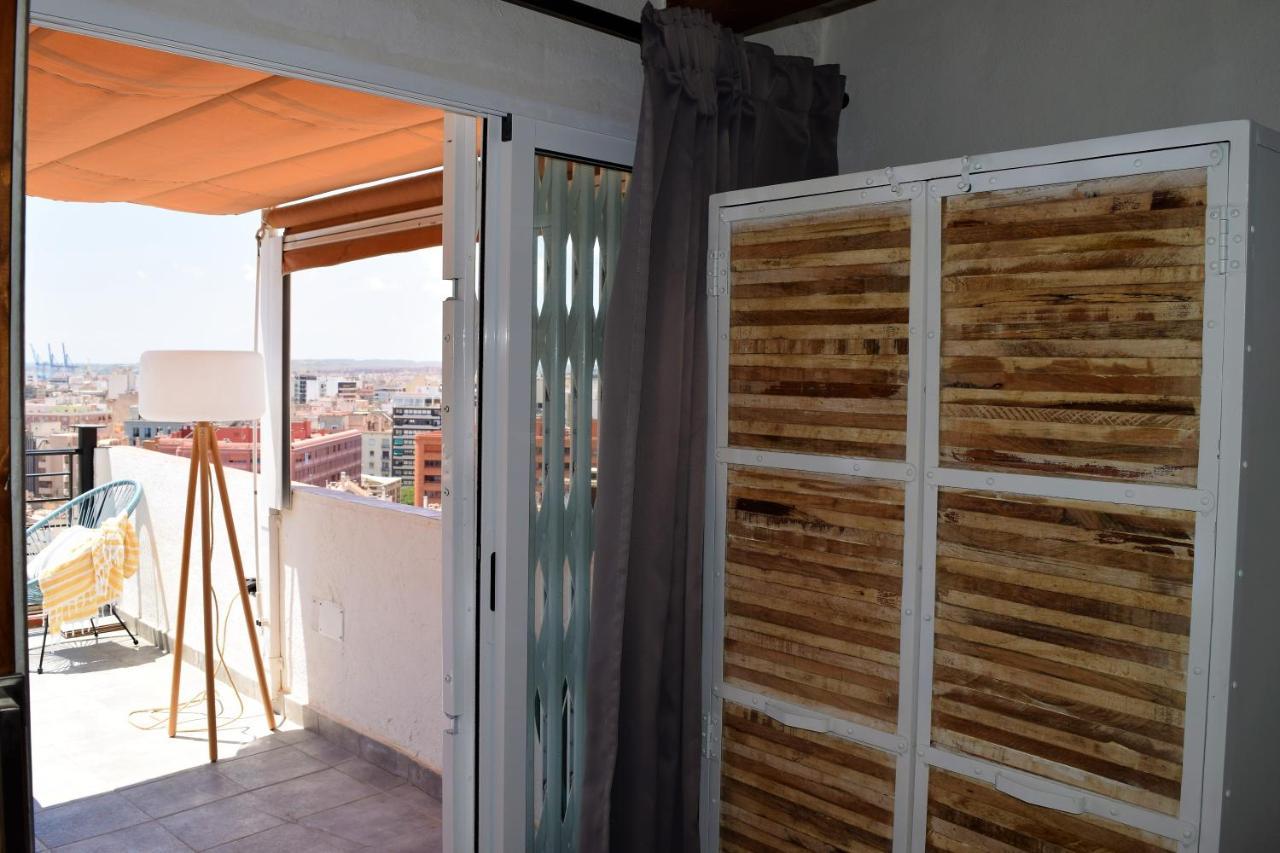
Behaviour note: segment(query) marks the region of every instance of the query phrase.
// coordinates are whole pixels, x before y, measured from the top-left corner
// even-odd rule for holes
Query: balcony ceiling
[[[440,110],[208,61],[37,27],[30,32],[26,192],[56,201],[127,202],[203,214],[235,214],[269,207],[345,187],[441,166],[443,159],[443,114]]]

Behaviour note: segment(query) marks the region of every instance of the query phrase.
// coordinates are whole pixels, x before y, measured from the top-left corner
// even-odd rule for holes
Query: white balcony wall
[[[135,517],[139,532],[140,566],[137,576],[128,582],[118,610],[168,638],[170,647],[176,630],[184,516],[190,459],[132,447],[99,448],[94,462],[97,483],[129,478],[141,484],[143,496]],[[236,608],[226,626],[224,659],[243,687],[254,672],[247,634],[237,598],[237,584],[220,508],[216,506],[212,580],[221,615],[218,631],[226,620],[228,607]],[[253,476],[248,472],[226,467],[225,474],[246,576],[265,578],[269,573],[265,499],[258,537],[258,561],[254,560]],[[188,595],[188,620],[184,646],[203,653],[203,640],[200,604],[201,563],[198,506],[193,527],[191,579]],[[189,698],[204,688],[199,682],[183,685],[182,698]],[[156,705],[167,704],[168,692],[157,698]],[[254,701],[254,694],[248,694],[245,702]],[[258,601],[251,602],[257,613]]]
[[[292,507],[281,514],[279,544],[282,592],[282,695],[276,709],[306,707],[438,771],[443,767],[441,552],[441,522],[437,513],[296,485]],[[99,448],[96,460],[97,480],[134,479],[143,486],[143,499],[136,514],[141,552],[139,574],[127,583],[119,610],[172,641],[175,628],[188,469],[187,459],[133,447]],[[229,606],[235,607],[225,633],[225,659],[248,705],[256,702],[251,654],[236,593],[233,567],[219,511],[216,515],[213,584],[224,620]],[[247,574],[271,583],[270,542],[265,492],[260,493],[257,569],[254,562],[253,476],[247,471],[224,469]],[[203,651],[199,595],[200,568],[197,514],[185,645],[188,651]],[[320,609],[341,615],[341,638],[319,624]],[[266,596],[253,600],[255,615],[269,622],[272,614],[258,611]],[[258,631],[264,658],[270,653],[270,637]],[[202,683],[184,685],[182,697],[195,696]],[[147,698],[158,706],[168,702],[165,694]]]
[[[442,771],[444,718],[442,700],[442,533],[439,515],[424,510],[305,487],[295,487],[292,506],[282,514],[280,545],[284,581],[285,637],[285,681],[290,698],[352,729],[394,747],[419,763]],[[334,615],[341,611],[341,640],[320,625],[321,608]]]

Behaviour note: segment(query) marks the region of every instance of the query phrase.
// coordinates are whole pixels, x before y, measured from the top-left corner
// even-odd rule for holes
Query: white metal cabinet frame
[[[925,238],[927,340],[925,426],[908,444],[908,459],[923,442],[921,499],[908,509],[922,521],[918,564],[904,567],[904,576],[920,577],[913,600],[903,596],[903,633],[907,635],[911,606],[919,618],[913,659],[902,657],[903,681],[910,666],[915,668],[915,718],[907,737],[912,767],[903,775],[911,779],[911,796],[895,798],[895,850],[925,849],[928,770],[931,766],[995,784],[997,770],[1007,790],[1045,807],[1097,815],[1177,840],[1183,849],[1217,853],[1222,822],[1228,701],[1231,690],[1232,619],[1238,577],[1236,525],[1218,525],[1218,517],[1235,519],[1239,500],[1243,406],[1245,287],[1249,256],[1249,169],[1251,144],[1265,144],[1280,152],[1280,136],[1246,121],[1231,121],[967,157],[718,194],[710,201],[708,271],[710,368],[704,603],[702,849],[718,850],[720,711],[724,698],[751,699],[723,686],[723,538],[728,463],[880,477],[889,472],[860,460],[819,457],[821,466],[792,454],[753,453],[727,449],[727,373],[723,370],[727,312],[724,303],[730,224],[734,219],[840,207],[858,202],[848,194],[889,190],[924,181],[928,184],[923,222],[912,207],[912,382],[917,381],[916,238]],[[1202,336],[1201,439],[1195,488],[940,468],[938,464],[938,379],[940,366],[941,200],[952,194],[1196,167],[1208,169],[1206,240],[1206,284]],[[1181,509],[1197,512],[1181,809],[1176,818],[1089,793],[1030,774],[930,747],[930,736],[937,489],[944,486]],[[890,750],[894,747],[875,730],[851,739]],[[799,710],[803,721],[813,713],[772,702],[781,719]],[[903,810],[911,814],[906,831],[899,830]]]
[[[719,207],[713,201],[708,225],[709,483],[704,547],[702,773],[701,827],[704,849],[718,849],[723,701],[762,711],[783,724],[852,741],[896,756],[894,839],[905,839],[909,809],[898,805],[909,802],[912,795],[910,741],[915,712],[913,668],[916,646],[920,512],[920,462],[924,396],[924,357],[921,332],[925,319],[923,252],[926,246],[924,230],[925,186],[923,182],[897,183],[824,195]],[[729,447],[728,435],[730,316],[729,253],[734,222],[888,204],[909,201],[911,257],[909,272],[907,423],[904,461],[784,452]],[[723,682],[725,535],[728,469],[730,465],[879,479],[901,483],[904,491],[904,525],[900,619],[897,722],[894,733]],[[906,850],[899,841],[894,850]]]
[[[1217,220],[1226,213],[1227,145],[1215,144],[1033,167],[986,173],[976,188],[970,180],[941,179],[930,182],[928,208],[928,258],[927,407],[922,609],[918,696],[920,700],[915,737],[917,761],[914,837],[923,839],[926,830],[928,766],[935,766],[979,780],[995,781],[997,773],[1082,812],[1125,823],[1179,841],[1192,840],[1198,831],[1205,734],[1209,636],[1212,613],[1213,542],[1215,537],[1225,282],[1210,266],[1218,263],[1217,241],[1206,240],[1204,307],[1203,311],[1200,442],[1196,488],[1167,486],[1066,477],[1014,474],[939,466],[941,350],[942,200],[974,191],[1002,190],[1201,167],[1208,169],[1206,236],[1216,235]],[[933,664],[938,492],[943,487],[1196,511],[1191,626],[1188,660],[1181,802],[1178,818],[967,756],[962,756],[930,746]]]

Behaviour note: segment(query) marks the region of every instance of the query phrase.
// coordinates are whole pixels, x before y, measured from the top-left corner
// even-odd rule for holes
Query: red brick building
[[[442,441],[443,432],[439,430],[418,432],[414,438],[414,506],[437,508],[441,507]]]
[[[356,481],[360,477],[362,441],[360,430],[346,430],[330,433],[314,431],[308,422],[293,422],[291,426],[291,477],[294,482],[320,486],[339,481],[343,473]],[[252,469],[252,427],[216,427],[219,453],[225,466],[246,470]],[[192,437],[189,429],[182,433],[145,441],[145,448],[189,458],[192,452]]]

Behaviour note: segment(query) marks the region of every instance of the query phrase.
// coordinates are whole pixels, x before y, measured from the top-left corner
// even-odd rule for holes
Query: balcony
[[[167,707],[173,653],[183,657],[182,699],[192,698],[204,683],[199,607],[192,601],[184,649],[173,649],[189,460],[133,447],[97,448],[94,461],[97,483],[129,478],[143,484],[143,499],[135,514],[141,552],[139,573],[127,582],[118,610],[141,642],[136,648],[121,633],[51,641],[44,672],[31,680],[37,837],[51,848],[91,839],[119,850],[154,842],[164,849],[330,849],[438,850],[444,718],[442,708],[441,520],[438,513],[318,488],[296,485],[291,508],[268,514],[265,483],[258,482],[258,525],[254,525],[255,477],[247,471],[225,469],[246,574],[258,581],[252,603],[276,712],[285,716],[279,732],[270,734],[259,703],[225,535],[215,535],[212,575],[225,666],[218,673],[220,762],[208,766],[203,717],[180,713],[185,732],[166,738]]]

